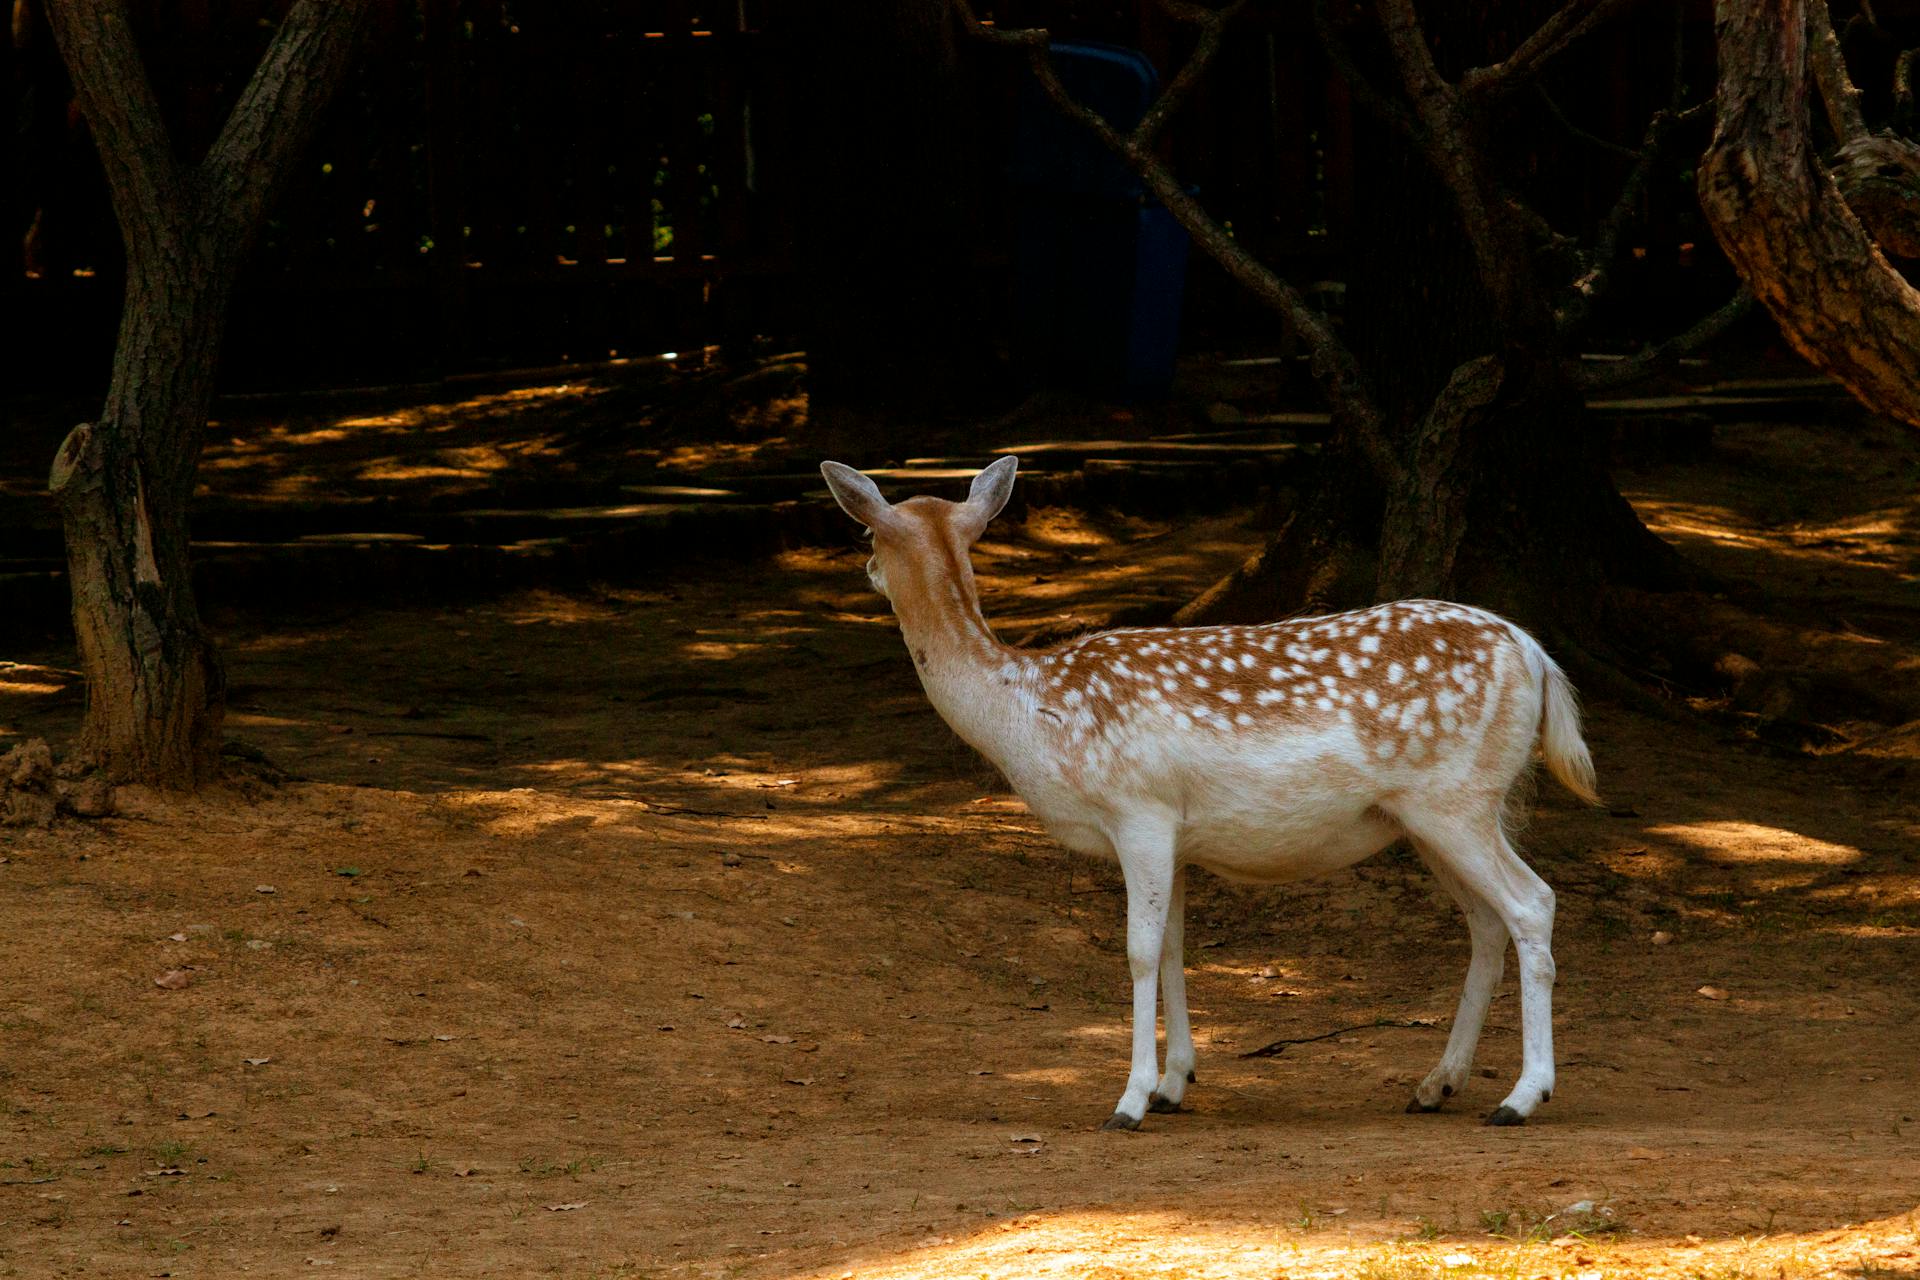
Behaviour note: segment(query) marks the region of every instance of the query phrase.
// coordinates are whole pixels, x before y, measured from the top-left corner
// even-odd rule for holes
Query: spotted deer
[[[1006,456],[980,472],[961,504],[921,495],[890,505],[868,477],[836,461],[821,464],[833,497],[872,534],[869,580],[891,603],[926,694],[949,726],[997,767],[1051,834],[1072,850],[1119,861],[1127,893],[1127,952],[1133,987],[1131,1074],[1106,1129],[1137,1129],[1146,1112],[1179,1111],[1196,1064],[1183,983],[1184,867],[1195,864],[1230,880],[1273,884],[1344,868],[1404,838],[1466,915],[1472,958],[1441,1061],[1417,1086],[1408,1111],[1432,1112],[1465,1084],[1510,938],[1519,960],[1524,1067],[1487,1124],[1521,1125],[1554,1088],[1551,1021],[1553,892],[1514,851],[1505,824],[1507,802],[1540,751],[1550,774],[1576,796],[1595,804],[1593,769],[1570,682],[1537,642],[1517,626],[1478,608],[1423,599],[1263,625],[1125,629],[1081,636],[1041,651],[1003,645],[981,614],[969,550],[1010,497],[1017,461]],[[1156,996],[1165,1003],[1165,1071],[1156,1055]]]

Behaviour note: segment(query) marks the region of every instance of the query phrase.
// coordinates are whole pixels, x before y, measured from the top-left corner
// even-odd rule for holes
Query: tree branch
[[[1161,7],[1179,20],[1200,25],[1201,33],[1194,51],[1135,126],[1131,141],[1142,150],[1151,147],[1165,124],[1203,74],[1220,47],[1223,30],[1246,6],[1249,0],[1235,0],[1221,9],[1209,10],[1171,0],[1160,0]]]
[[[1472,141],[1473,128],[1457,89],[1439,74],[1411,0],[1376,0],[1384,31],[1422,131],[1426,156],[1453,197],[1479,272],[1505,328],[1512,332],[1530,321],[1525,303],[1526,290],[1514,287],[1514,265],[1524,256],[1524,244],[1497,217],[1488,195],[1495,187],[1483,171],[1484,157]]]
[[[1043,29],[1004,31],[982,25],[967,0],[952,0],[954,10],[969,34],[999,45],[1021,48],[1040,87],[1053,107],[1088,130],[1101,144],[1123,161],[1211,258],[1293,328],[1311,352],[1311,368],[1335,414],[1352,429],[1355,440],[1383,481],[1397,476],[1402,466],[1385,433],[1382,415],[1350,350],[1340,340],[1325,317],[1312,307],[1298,290],[1255,258],[1205,211],[1143,141],[1138,130],[1122,136],[1104,117],[1072,98],[1049,59],[1049,34]]]
[[[1544,85],[1535,85],[1536,92],[1555,120],[1573,137],[1592,146],[1628,160],[1637,161],[1644,155],[1645,146],[1638,150],[1600,137],[1574,123],[1557,104]]]
[[[1684,332],[1657,344],[1651,344],[1633,356],[1599,365],[1576,367],[1571,374],[1574,385],[1584,391],[1611,389],[1638,381],[1670,362],[1690,353],[1719,335],[1751,310],[1754,296],[1743,285],[1728,301]]]
[[[156,222],[174,222],[186,209],[186,186],[130,28],[123,0],[49,0],[47,15],[105,172],[118,221],[132,257],[156,250],[151,234]]]
[[[1514,91],[1532,80],[1548,62],[1600,24],[1635,4],[1640,0],[1570,0],[1567,4],[1549,18],[1511,54],[1497,65],[1469,70],[1460,80],[1460,90],[1467,97],[1484,102]]]
[[[1838,145],[1844,146],[1866,135],[1868,131],[1860,103],[1862,94],[1851,82],[1846,69],[1843,51],[1832,25],[1827,0],[1810,0],[1807,11],[1808,59]]]
[[[249,241],[260,223],[275,186],[310,140],[326,103],[344,78],[342,73],[371,5],[371,0],[295,0],[200,167],[201,186],[224,235]]]
[[[1421,127],[1403,105],[1380,91],[1360,69],[1345,36],[1334,24],[1327,0],[1314,0],[1312,18],[1328,60],[1347,86],[1354,98],[1384,122],[1399,130],[1424,151],[1426,143]]]
[[[1636,206],[1669,139],[1675,131],[1711,109],[1713,99],[1682,109],[1684,91],[1684,16],[1676,8],[1668,108],[1654,113],[1620,192],[1599,225],[1587,273],[1572,283],[1568,299],[1557,309],[1556,324],[1562,333],[1569,333],[1584,323],[1594,302],[1610,287],[1619,234]]]
[[[1896,60],[1892,83],[1893,108],[1891,114],[1891,123],[1896,130],[1904,134],[1913,128],[1915,109],[1915,98],[1913,86],[1913,67],[1916,57],[1920,55],[1920,48],[1912,48],[1902,52]]]

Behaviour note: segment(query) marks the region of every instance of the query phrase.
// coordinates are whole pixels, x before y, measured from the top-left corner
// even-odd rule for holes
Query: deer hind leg
[[[1466,918],[1472,945],[1470,962],[1448,1041],[1440,1061],[1420,1083],[1406,1109],[1410,1113],[1439,1111],[1444,1101],[1459,1091],[1469,1078],[1476,1049],[1495,988],[1502,977],[1509,936],[1506,926],[1492,906],[1467,888],[1422,842],[1415,840],[1415,848],[1435,878],[1454,900]]]
[[[1159,1079],[1156,1026],[1157,1018],[1157,983],[1176,881],[1172,823],[1132,822],[1114,841],[1125,879],[1127,894],[1127,951],[1133,991],[1131,1067],[1125,1091],[1103,1128],[1129,1130],[1139,1127]]]
[[[1486,1120],[1491,1125],[1519,1125],[1550,1097],[1555,1083],[1552,1042],[1551,1008],[1556,969],[1550,949],[1555,910],[1554,891],[1519,858],[1501,829],[1498,798],[1470,818],[1413,813],[1403,818],[1408,831],[1429,852],[1434,861],[1460,881],[1465,891],[1482,900],[1494,911],[1512,939],[1518,959],[1523,1050],[1522,1072],[1512,1091]]]
[[[1159,971],[1160,997],[1163,1005],[1166,1041],[1164,1071],[1149,1098],[1148,1109],[1159,1114],[1180,1111],[1187,1085],[1192,1082],[1195,1057],[1186,999],[1184,976],[1184,909],[1186,870],[1180,867],[1174,871],[1166,925],[1162,940]]]

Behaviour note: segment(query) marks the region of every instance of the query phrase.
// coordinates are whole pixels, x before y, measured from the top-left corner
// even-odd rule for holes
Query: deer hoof
[[[1501,1105],[1488,1115],[1485,1122],[1486,1126],[1502,1127],[1519,1126],[1525,1124],[1527,1118],[1509,1106]]]
[[[1417,1094],[1409,1101],[1405,1109],[1406,1114],[1420,1114],[1437,1112],[1441,1110],[1441,1103],[1437,1102],[1431,1103],[1424,1103]]]
[[[1141,1120],[1117,1111],[1101,1126],[1103,1131],[1133,1131],[1139,1128]]]
[[[1155,1092],[1150,1096],[1147,1108],[1149,1112],[1165,1114],[1178,1113],[1183,1110],[1182,1104],[1171,1100]]]

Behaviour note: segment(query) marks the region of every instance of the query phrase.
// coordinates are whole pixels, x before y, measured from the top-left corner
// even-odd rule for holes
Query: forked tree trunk
[[[76,635],[89,695],[80,751],[114,778],[189,789],[209,779],[217,762],[225,690],[221,664],[196,608],[191,585],[188,515],[231,286],[265,213],[275,180],[301,151],[344,69],[370,0],[296,0],[208,154],[195,166],[182,165],[161,119],[121,0],[52,0],[48,15],[102,160],[127,252],[127,285],[110,389],[99,419],[76,428],[62,445],[49,476],[65,525]]]
[[[1427,156],[1399,130],[1363,119],[1364,155],[1355,239],[1369,247],[1356,263],[1347,296],[1347,333],[1377,398],[1393,466],[1368,468],[1349,424],[1336,413],[1336,436],[1296,511],[1271,546],[1181,612],[1183,622],[1255,622],[1298,610],[1324,611],[1419,595],[1468,600],[1496,609],[1555,639],[1604,652],[1608,585],[1673,586],[1689,576],[1677,554],[1646,530],[1610,480],[1603,444],[1570,377],[1552,318],[1552,291],[1535,267],[1525,228],[1509,204],[1487,198],[1476,212],[1481,230],[1470,237],[1448,186]],[[1483,7],[1457,2],[1421,6],[1440,73],[1457,76],[1471,63],[1496,59],[1504,40],[1482,29]],[[1452,125],[1462,151],[1484,158],[1490,147],[1470,116]],[[1538,20],[1553,8],[1536,4],[1520,17]]]

